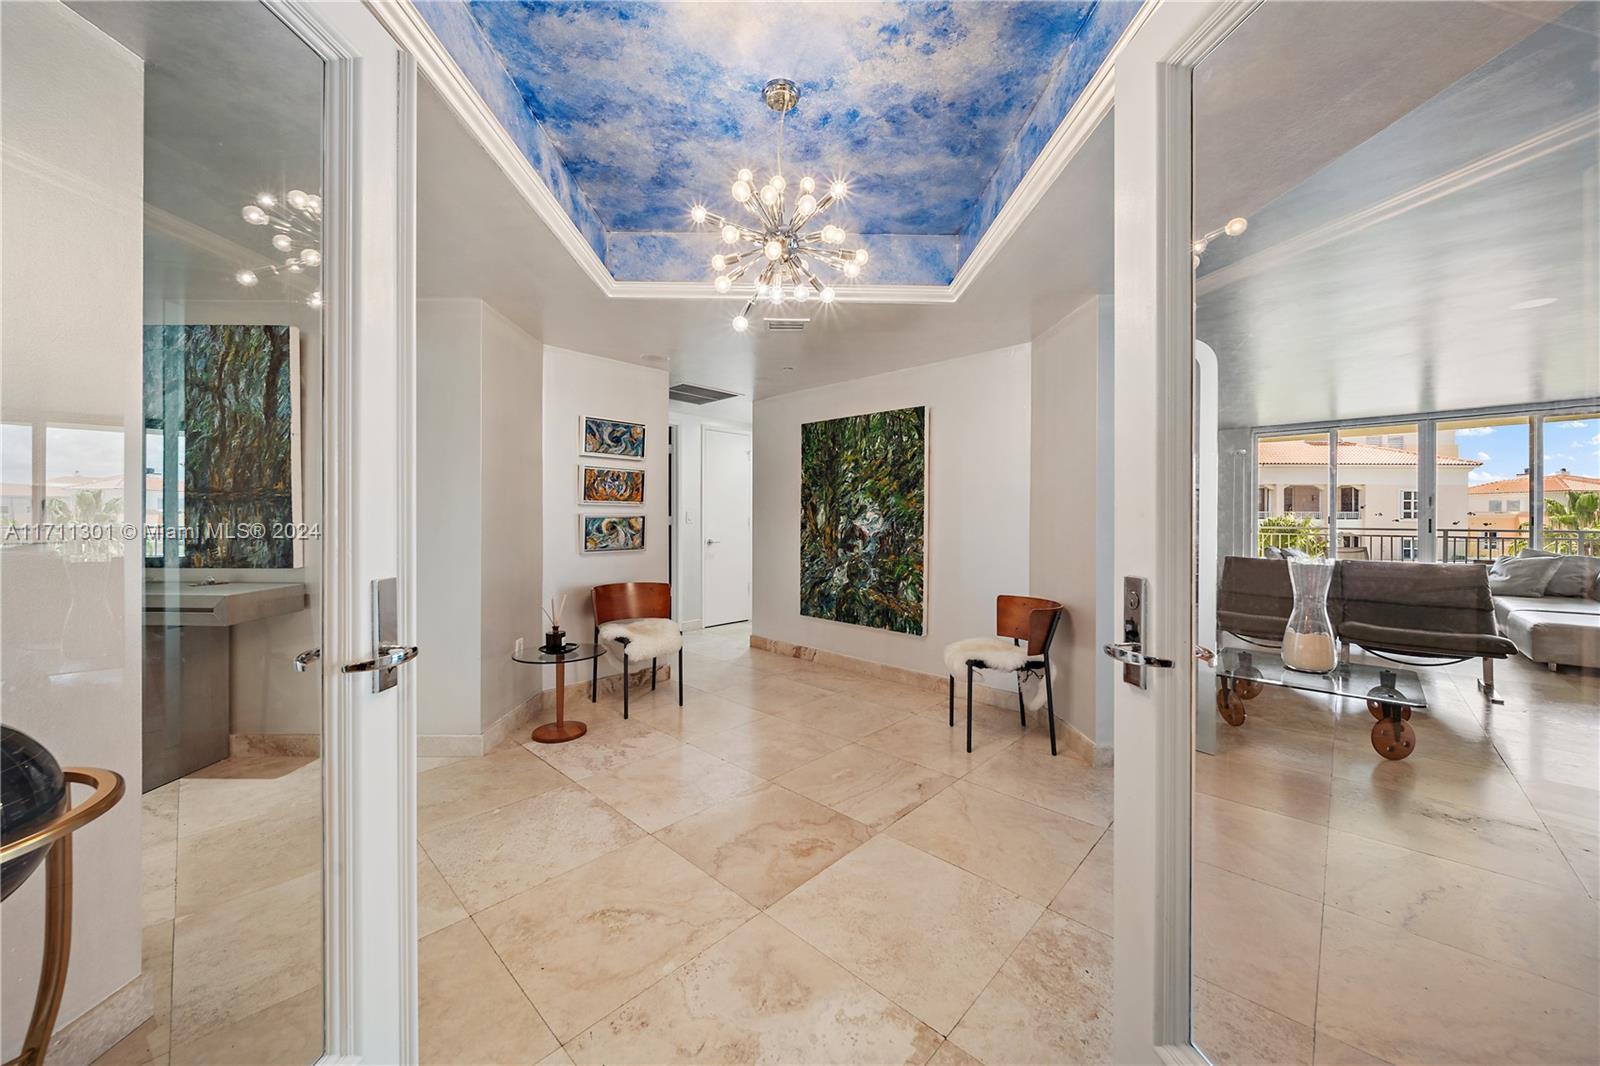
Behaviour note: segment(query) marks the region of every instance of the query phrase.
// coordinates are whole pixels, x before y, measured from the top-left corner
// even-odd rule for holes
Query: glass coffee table
[[[1218,682],[1216,704],[1219,715],[1232,726],[1242,726],[1246,717],[1245,703],[1259,695],[1265,685],[1342,698],[1365,700],[1370,713],[1377,719],[1370,735],[1374,749],[1387,760],[1406,759],[1415,748],[1416,736],[1410,720],[1413,710],[1428,707],[1420,677],[1414,671],[1343,662],[1327,674],[1307,673],[1288,668],[1279,655],[1267,650],[1227,647],[1219,650],[1213,663]]]
[[[538,645],[530,647],[525,645],[523,651],[512,655],[515,662],[534,665],[553,665],[555,670],[556,721],[537,726],[532,732],[531,739],[541,743],[561,743],[579,738],[587,732],[587,724],[580,721],[567,721],[564,716],[565,668],[568,663],[587,662],[603,654],[603,649],[595,644],[567,644],[562,652],[548,652]]]

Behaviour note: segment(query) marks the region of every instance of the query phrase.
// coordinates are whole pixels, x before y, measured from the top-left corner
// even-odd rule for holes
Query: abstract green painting
[[[924,632],[926,477],[926,407],[913,407],[803,424],[801,432],[801,613],[808,616],[919,635]]]

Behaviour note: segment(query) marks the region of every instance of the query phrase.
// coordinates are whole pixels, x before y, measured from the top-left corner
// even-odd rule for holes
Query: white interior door
[[[1194,745],[1193,672],[1189,667],[1194,645],[1194,397],[1193,288],[1190,229],[1190,88],[1192,67],[1253,5],[1218,2],[1156,5],[1133,33],[1115,64],[1115,469],[1116,493],[1114,565],[1120,592],[1125,578],[1144,578],[1142,651],[1174,665],[1143,670],[1146,688],[1124,683],[1119,665],[1114,703],[1117,764],[1115,779],[1115,1059],[1120,1062],[1204,1062],[1190,1040],[1191,874],[1190,801]]]
[[[365,6],[327,1],[277,5],[277,10],[326,61],[325,227],[323,296],[326,309],[326,599],[322,664],[326,713],[324,749],[327,779],[325,851],[327,1059],[373,1063],[412,1063],[418,1059],[417,1014],[415,800],[415,691],[407,666],[392,671],[396,684],[376,692],[375,672],[349,672],[347,668],[375,658],[375,581],[397,579],[393,642],[403,644],[415,633],[414,589],[414,189],[415,67]]]
[[[705,428],[702,447],[703,625],[711,626],[749,620],[751,612],[752,540],[752,436],[746,432]]]

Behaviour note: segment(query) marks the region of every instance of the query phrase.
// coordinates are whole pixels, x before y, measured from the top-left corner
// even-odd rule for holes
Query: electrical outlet
[[[519,636],[515,641],[514,655],[522,655],[524,651],[524,638]]]

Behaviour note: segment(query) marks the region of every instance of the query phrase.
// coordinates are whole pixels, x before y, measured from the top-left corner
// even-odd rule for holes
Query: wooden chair
[[[592,589],[593,612],[595,620],[594,642],[621,657],[623,670],[623,717],[629,718],[630,658],[649,658],[651,662],[651,690],[657,687],[656,669],[658,658],[676,651],[678,659],[678,705],[683,706],[683,637],[681,629],[671,618],[671,584],[659,582],[624,582],[597,586]],[[592,668],[591,702],[597,701],[598,656]]]
[[[977,669],[1016,671],[1019,710],[1022,726],[1026,729],[1026,707],[1022,690],[1023,675],[1032,670],[1043,670],[1052,754],[1057,754],[1057,746],[1049,649],[1064,612],[1063,605],[1055,601],[1036,597],[999,595],[996,604],[996,636],[972,638],[952,643],[945,649],[944,657],[949,673],[949,726],[955,726],[955,695],[956,675],[965,668],[967,690],[967,725],[966,750],[972,752],[972,712],[974,673]]]

